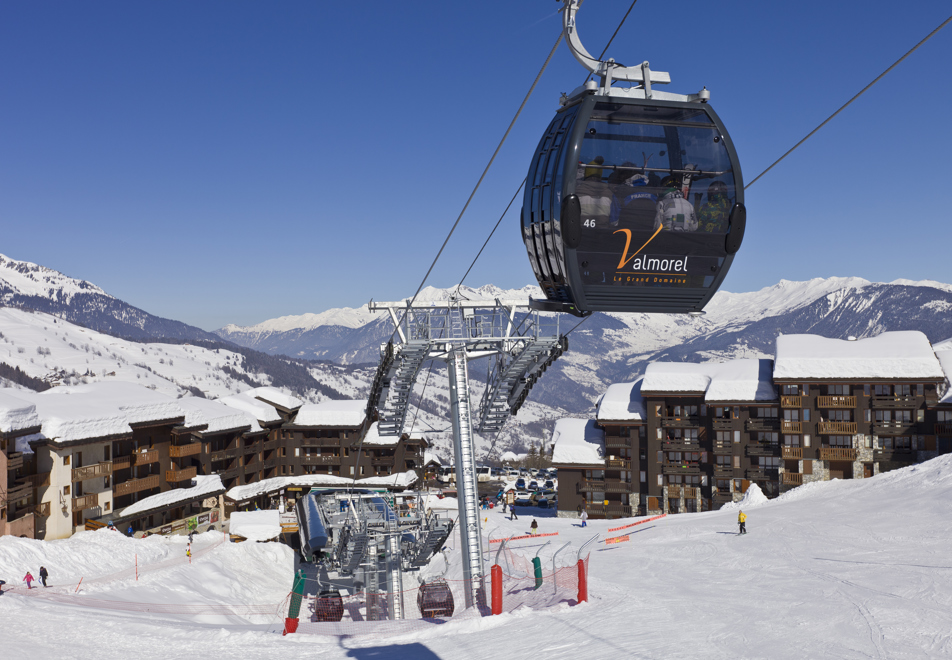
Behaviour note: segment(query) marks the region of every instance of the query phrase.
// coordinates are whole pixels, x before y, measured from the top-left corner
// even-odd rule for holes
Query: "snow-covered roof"
[[[266,403],[282,407],[288,410],[294,410],[302,406],[305,403],[300,399],[290,394],[283,392],[279,389],[272,387],[265,386],[254,388],[241,393],[245,395],[265,402]]]
[[[832,339],[811,335],[782,335],[777,338],[774,379],[929,379],[944,378],[944,373],[925,334],[918,331],[884,332],[876,337],[853,340]]]
[[[430,463],[430,462],[434,462],[438,465],[443,466],[440,457],[436,454],[430,451],[425,450],[423,457],[423,464],[426,465]]]
[[[597,428],[595,420],[564,418],[556,421],[551,440],[553,446],[552,463],[556,465],[572,464],[587,465],[603,465],[605,453],[604,448],[604,432]]]
[[[642,392],[667,392],[704,393],[705,401],[773,401],[777,399],[776,389],[772,383],[772,361],[767,359],[739,359],[720,363],[680,363],[656,362],[648,365],[641,387]]]
[[[186,397],[178,400],[178,404],[185,412],[185,419],[184,426],[189,428],[203,425],[207,427],[201,431],[206,434],[212,434],[235,429],[248,430],[253,426],[260,428],[253,416],[228,406],[218,401],[195,397]]]
[[[281,421],[281,417],[277,410],[271,405],[244,393],[220,398],[218,401],[237,410],[241,411],[253,416],[255,420],[263,424],[275,423]]]
[[[246,512],[233,512],[229,519],[230,524],[229,529],[230,534],[243,537],[248,540],[262,542],[274,539],[280,535],[282,530],[279,510],[259,510]]]
[[[219,475],[199,475],[193,478],[194,485],[189,488],[177,488],[147,497],[125,508],[116,516],[124,518],[186,502],[215,495],[225,491]]]
[[[362,425],[366,416],[366,400],[328,400],[320,403],[308,403],[301,406],[296,415],[293,422],[295,426],[318,426],[356,428]]]
[[[226,496],[237,502],[244,501],[262,495],[279,491],[291,487],[339,487],[355,485],[353,478],[330,475],[300,475],[298,476],[276,477],[241,486],[237,486],[227,491]],[[356,487],[378,487],[407,488],[419,479],[415,471],[410,471],[384,476],[367,477],[356,481]]]
[[[66,442],[128,434],[132,432],[131,424],[138,424],[184,418],[184,412],[175,399],[135,384],[123,382],[98,382],[74,387],[57,387],[38,394],[18,391],[17,396],[33,403],[42,426],[40,436],[36,439],[46,439],[57,442]]]
[[[642,378],[630,383],[619,383],[610,385],[603,396],[599,400],[596,417],[599,422],[617,421],[632,422],[643,422],[646,418],[646,408],[641,394]]]
[[[14,393],[20,390],[0,390],[0,433],[11,433],[36,427],[40,425],[40,419],[37,414],[35,404],[18,397]]]

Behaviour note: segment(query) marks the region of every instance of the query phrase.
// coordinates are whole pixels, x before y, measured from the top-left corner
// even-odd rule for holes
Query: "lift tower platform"
[[[369,414],[377,418],[380,435],[399,435],[403,433],[414,383],[424,363],[430,360],[446,361],[449,379],[464,578],[468,583],[465,606],[485,605],[484,579],[485,573],[482,555],[474,435],[499,431],[508,418],[519,410],[536,380],[567,348],[567,339],[559,333],[558,315],[543,315],[529,308],[529,301],[449,299],[414,303],[368,303],[371,311],[387,310],[394,324],[393,338],[381,348],[381,358],[370,393]],[[489,358],[487,385],[480,402],[474,406],[469,386],[468,361],[484,357]]]

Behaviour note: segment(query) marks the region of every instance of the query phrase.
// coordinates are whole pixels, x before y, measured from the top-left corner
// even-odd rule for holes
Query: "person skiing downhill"
[[[534,518],[530,526],[530,535],[534,535],[536,534],[538,529],[538,524],[537,522]]]
[[[738,515],[739,533],[737,534],[747,534],[746,527],[746,522],[747,516],[741,510]]]

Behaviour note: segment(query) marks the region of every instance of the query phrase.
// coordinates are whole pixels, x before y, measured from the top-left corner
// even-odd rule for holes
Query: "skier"
[[[47,585],[48,574],[47,569],[44,567],[42,565],[39,572],[40,580],[45,588],[49,585]]]
[[[720,181],[714,181],[709,186],[707,191],[708,201],[702,205],[698,213],[699,229],[704,232],[715,233],[725,232],[730,210],[730,205],[728,197],[728,189],[726,184]]]
[[[518,520],[518,516],[516,515],[515,506],[514,504],[509,506],[510,514],[510,521],[517,520]]]
[[[29,571],[28,570],[26,574],[23,579],[27,584],[28,588],[28,589],[32,589],[32,583],[35,579]]]
[[[187,547],[186,554],[186,555],[189,559],[191,558],[191,554],[190,543]]]
[[[130,525],[127,530],[127,534],[129,537],[133,537],[134,535],[134,530],[132,526]]]
[[[581,523],[581,527],[584,528],[587,526],[587,521],[588,517],[587,510],[583,509],[582,510],[580,515]]]
[[[739,534],[746,534],[746,522],[747,516],[740,510],[738,517],[739,530]]]
[[[530,526],[530,530],[529,534],[534,536],[537,532],[538,528],[538,524],[536,519],[533,519],[533,520]]]
[[[654,229],[663,228],[670,231],[693,232],[698,229],[698,223],[693,206],[685,199],[678,185],[677,177],[669,176],[662,181],[662,192],[657,207],[655,218]]]

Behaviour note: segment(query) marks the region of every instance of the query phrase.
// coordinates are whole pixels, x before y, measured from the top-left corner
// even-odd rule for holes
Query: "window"
[[[864,391],[864,395],[866,396],[870,396],[870,385],[868,384],[863,385]]]
[[[836,396],[846,396],[850,394],[850,389],[849,385],[841,384],[837,385],[827,385],[826,389],[827,391],[827,395]]]
[[[67,485],[63,487],[63,495],[65,496],[69,496],[71,492],[70,487],[71,489],[70,485]]]
[[[796,409],[785,409],[783,412],[783,417],[784,421],[800,421],[800,411]]]
[[[660,475],[660,473],[657,477],[657,485],[659,486],[663,486],[663,475]]]
[[[780,467],[782,462],[781,458],[777,457],[759,457],[759,466],[765,469],[776,469]]]
[[[657,462],[659,463],[663,463],[664,459],[664,454],[662,451],[658,451],[657,454]]]
[[[111,503],[109,502],[105,502],[103,506],[104,511],[110,511]]]
[[[924,422],[924,409],[919,408],[916,412],[917,413],[916,417],[916,421],[922,423],[920,422]]]
[[[722,467],[731,468],[731,456],[725,455],[716,455],[716,464],[718,467]]]
[[[845,435],[832,435],[828,437],[828,443],[829,447],[852,448],[852,437]]]
[[[811,440],[810,435],[804,433],[803,437],[803,441],[804,445],[803,446],[808,449],[811,445]]]
[[[65,466],[69,466],[70,464],[70,455],[67,455],[63,457],[63,465]]]
[[[917,396],[924,396],[924,384],[921,384],[921,383],[916,385],[916,392]]]
[[[734,456],[733,458],[734,468],[740,468],[740,456]]]
[[[810,420],[810,410],[808,409],[803,409],[803,418],[802,416],[803,421],[809,422]]]
[[[110,486],[110,478],[109,476],[105,476],[104,479],[104,488],[109,488]]]
[[[892,386],[887,384],[878,384],[874,386],[874,394],[877,396],[888,396],[892,395]]]
[[[645,483],[646,481],[646,472],[644,471],[640,471],[640,482]]]
[[[716,431],[716,438],[717,444],[722,446],[730,444],[732,435],[730,431]]]
[[[741,441],[741,432],[739,431],[734,431],[734,443],[738,445]]]
[[[799,387],[796,385],[788,385],[782,385],[782,395],[788,395],[795,396],[800,394]]]
[[[762,444],[778,445],[779,441],[779,434],[775,432],[757,432],[756,437],[757,441]]]
[[[852,422],[852,410],[842,409],[832,409],[827,411],[827,420],[833,422]]]
[[[761,407],[762,408],[756,408],[756,417],[761,418],[778,418],[778,408],[774,407],[765,408]]]
[[[937,422],[948,422],[952,421],[952,411],[945,411],[939,410],[941,411],[937,411]]]
[[[911,396],[911,385],[907,384],[900,384],[894,386],[894,392],[896,396],[900,396],[907,397]]]

